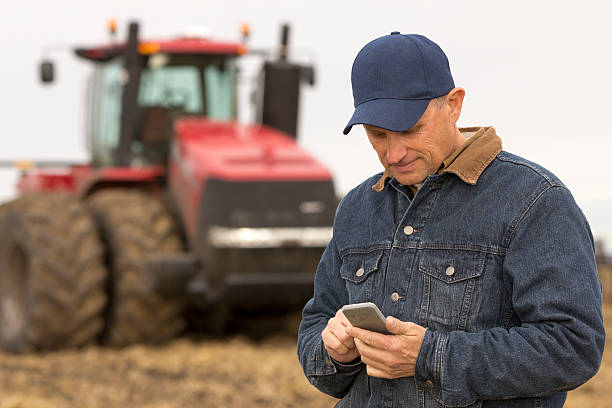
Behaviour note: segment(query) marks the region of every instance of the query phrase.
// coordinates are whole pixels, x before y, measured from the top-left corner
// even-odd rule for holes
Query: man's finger
[[[356,327],[351,327],[347,329],[348,334],[354,338],[358,339],[367,344],[376,348],[386,348],[386,336],[380,333],[375,332],[363,329]]]
[[[348,348],[354,348],[355,346],[354,341],[352,336],[347,333],[347,329],[348,327],[342,324],[337,317],[330,320],[330,324],[328,326],[329,330]]]
[[[356,346],[362,356],[370,361],[375,361],[380,367],[384,367],[389,357],[389,353],[387,350],[374,347],[363,342],[360,339],[356,338],[355,341]]]
[[[362,356],[361,359],[364,364],[366,364],[367,373],[369,376],[389,379],[410,376],[414,376],[414,366],[406,367],[402,367],[394,369],[384,365],[382,365],[377,362],[368,360]]]
[[[369,377],[374,377],[387,379],[391,379],[395,377],[386,372],[375,367],[368,365],[366,365],[366,371]]]
[[[392,316],[387,316],[385,323],[387,330],[392,334],[413,335],[417,335],[414,329],[415,324],[411,322],[405,322],[398,319]]]
[[[394,378],[410,376],[414,376],[414,363],[403,361],[396,355],[395,356],[387,351],[372,348],[356,339],[357,346],[361,356],[361,360],[367,367],[368,375],[383,378]]]
[[[389,379],[394,378],[393,374],[388,371],[387,370],[384,366],[380,366],[369,364],[368,364],[364,362],[366,365],[366,371],[368,375],[368,376]]]
[[[333,329],[332,327],[332,332],[337,339],[344,345],[349,349],[351,349],[355,347],[354,339],[350,335],[349,336],[345,327],[342,327],[338,328],[334,327]]]
[[[342,309],[339,309],[336,314],[336,318],[337,318],[339,323],[346,327],[348,327],[352,325],[343,313]]]
[[[361,358],[362,362],[366,365],[368,375],[373,377],[386,378],[396,378],[397,376],[394,368],[388,366],[376,360],[374,360],[362,355]]]
[[[361,361],[365,364],[369,366],[374,367],[378,369],[385,369],[386,365],[375,357],[374,358],[371,354],[365,353],[359,355],[361,355]]]
[[[328,351],[332,350],[340,354],[346,354],[349,350],[349,348],[347,347],[334,336],[330,335],[323,338],[323,340],[325,347]]]

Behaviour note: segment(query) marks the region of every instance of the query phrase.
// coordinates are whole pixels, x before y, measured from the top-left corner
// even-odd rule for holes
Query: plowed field
[[[336,400],[320,393],[312,387],[303,376],[295,354],[295,336],[286,333],[259,340],[240,335],[214,339],[182,338],[160,347],[138,345],[120,350],[92,347],[77,351],[67,351],[42,354],[18,355],[0,354],[0,408],[103,407],[145,407],[149,408],[180,407],[331,407]],[[570,392],[566,406],[571,408],[596,407],[612,407],[612,340],[608,339],[602,368],[594,378],[577,390]],[[612,334],[612,306],[605,305],[607,331]]]

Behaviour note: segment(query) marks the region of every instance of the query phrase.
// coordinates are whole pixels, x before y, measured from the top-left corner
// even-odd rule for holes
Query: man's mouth
[[[418,159],[419,158],[417,158],[413,160],[405,163],[392,165],[393,168],[399,170],[397,171],[404,172],[411,171],[415,166]]]

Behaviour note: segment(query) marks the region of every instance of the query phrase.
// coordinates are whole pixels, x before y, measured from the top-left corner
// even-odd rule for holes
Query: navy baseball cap
[[[401,34],[396,31],[388,35],[375,39],[362,48],[355,59],[352,67],[351,78],[355,110],[343,133],[348,134],[354,124],[367,124],[397,132],[405,131],[413,127],[424,113],[431,99],[444,95],[454,88],[454,84],[447,57],[439,46],[424,36],[415,34]]]

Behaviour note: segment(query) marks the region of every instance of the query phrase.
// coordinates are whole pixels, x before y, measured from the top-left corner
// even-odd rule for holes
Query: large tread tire
[[[10,352],[21,352],[80,347],[97,339],[104,326],[103,312],[106,304],[106,272],[104,264],[103,249],[95,224],[83,203],[77,198],[60,193],[28,195],[0,206],[0,320],[0,347]]]
[[[168,300],[149,290],[145,276],[146,261],[152,256],[182,252],[183,244],[174,221],[162,204],[162,200],[142,191],[121,189],[108,189],[94,193],[88,200],[102,234],[102,238],[106,246],[107,260],[110,270],[109,293],[109,306],[104,338],[104,342],[113,347],[121,347],[137,343],[161,343],[177,336],[185,327],[181,302],[177,300]]]

